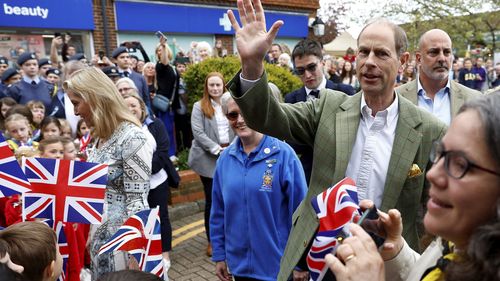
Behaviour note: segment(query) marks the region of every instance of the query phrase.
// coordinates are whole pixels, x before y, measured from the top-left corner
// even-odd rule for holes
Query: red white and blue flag
[[[23,194],[23,219],[40,218],[52,219],[56,221],[86,223],[89,224],[100,224],[102,219],[105,189],[107,181],[108,165],[85,162],[56,159],[34,158],[23,158],[22,165],[23,170],[30,183],[32,191]]]
[[[15,157],[8,144],[0,133],[0,198],[5,197],[11,196],[16,194],[20,194],[31,190],[30,184]]]
[[[163,278],[163,263],[161,239],[160,221],[159,216],[159,207],[155,208],[141,211],[127,219],[114,235],[100,248],[99,255],[114,251],[125,251],[134,256],[138,262],[140,270],[151,273]]]
[[[90,132],[87,133],[81,137],[80,142],[80,151],[85,151],[85,150],[91,141],[92,140]]]
[[[327,270],[327,266],[324,260],[326,254],[330,253],[334,254],[339,243],[337,237],[349,232],[343,228],[358,214],[358,202],[357,191],[354,180],[345,177],[343,180],[311,199],[312,206],[316,212],[319,219],[319,228],[306,260],[310,271],[310,279],[317,281],[322,280]]]
[[[42,222],[46,224],[55,231],[59,248],[59,251],[62,257],[63,261],[63,269],[60,276],[59,275],[58,281],[65,281],[66,279],[68,267],[69,251],[69,249],[66,236],[64,230],[64,226],[63,222],[59,221],[58,223],[54,225],[54,220],[45,219],[40,222]]]

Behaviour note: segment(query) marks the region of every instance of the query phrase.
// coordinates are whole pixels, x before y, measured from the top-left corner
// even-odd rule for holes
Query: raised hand
[[[242,65],[242,76],[247,79],[254,80],[260,78],[264,70],[263,63],[263,59],[270,48],[276,36],[279,29],[283,24],[281,20],[274,22],[270,30],[266,30],[265,14],[260,0],[237,0],[238,11],[242,26],[239,25],[232,11],[228,9],[228,15],[235,33],[237,49],[241,59]]]

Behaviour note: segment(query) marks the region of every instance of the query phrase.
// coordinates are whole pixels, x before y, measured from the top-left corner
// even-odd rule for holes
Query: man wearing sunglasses
[[[371,199],[381,211],[396,208],[401,212],[405,239],[413,249],[419,250],[417,229],[418,211],[423,206],[425,173],[432,163],[429,159],[432,143],[444,134],[446,125],[430,114],[420,109],[394,91],[395,80],[399,69],[408,61],[406,33],[398,26],[384,19],[377,20],[364,27],[358,38],[358,51],[356,57],[356,71],[362,90],[353,96],[326,89],[321,91],[319,99],[293,104],[279,103],[270,96],[266,75],[262,61],[283,22],[275,21],[268,32],[266,28],[265,15],[260,0],[238,0],[238,10],[242,26],[237,21],[233,11],[227,11],[236,35],[237,48],[241,58],[242,70],[229,84],[229,88],[246,120],[248,126],[260,132],[291,142],[306,144],[314,148],[313,168],[307,196],[294,214],[293,225],[281,263],[278,280],[283,281],[293,276],[293,280],[307,280],[307,266],[304,262],[318,227],[318,219],[309,199],[348,176],[355,180],[359,199]],[[327,273],[323,280],[333,280],[331,273]]]
[[[286,95],[285,100],[286,103],[291,103],[304,102],[310,99],[318,99],[320,91],[326,88],[343,92],[350,96],[355,94],[354,88],[350,85],[333,83],[324,76],[324,66],[322,52],[322,48],[319,42],[309,39],[305,39],[297,43],[292,52],[292,60],[294,64],[294,73],[299,76],[303,84],[303,87]],[[298,154],[305,173],[307,183],[309,184],[312,170],[313,156],[313,150],[312,146],[295,144],[291,143],[291,145]]]

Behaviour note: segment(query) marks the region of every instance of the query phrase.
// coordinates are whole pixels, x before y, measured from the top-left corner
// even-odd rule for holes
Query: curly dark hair
[[[500,222],[497,217],[495,221],[489,224],[479,227],[473,235],[469,243],[467,251],[458,262],[450,263],[447,267],[445,272],[446,280],[461,281],[487,281],[500,280],[500,252],[497,250],[500,249]],[[500,202],[499,200],[498,208],[500,209]]]

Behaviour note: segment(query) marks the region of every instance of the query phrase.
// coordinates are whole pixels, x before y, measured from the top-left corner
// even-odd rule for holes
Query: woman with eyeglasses
[[[221,281],[231,281],[230,271],[236,280],[276,280],[280,267],[280,263],[292,225],[292,214],[306,195],[307,187],[302,166],[293,149],[287,144],[273,137],[265,135],[253,130],[247,126],[238,106],[229,93],[222,96],[222,107],[232,129],[238,137],[220,156],[215,171],[213,185],[212,211],[210,217],[210,227],[213,250],[212,260],[216,262],[216,274]]]
[[[122,97],[125,95],[130,95],[136,93],[138,93],[138,90],[134,83],[131,79],[127,77],[123,77],[118,80],[115,85],[118,90],[118,91]]]
[[[435,165],[426,174],[430,183],[429,196],[424,222],[426,231],[439,237],[420,255],[412,251],[401,235],[403,231],[400,213],[394,209],[387,213],[379,212],[380,218],[377,222],[380,230],[379,234],[385,233],[386,241],[379,254],[371,238],[358,225],[351,225],[351,230],[354,236],[346,239],[337,250],[336,257],[329,255],[326,260],[331,270],[336,274],[338,280],[500,280],[500,264],[498,248],[500,237],[500,125],[500,91],[493,94],[472,100],[463,105],[457,116],[453,120],[446,134],[441,141],[435,143],[431,157]],[[366,208],[372,202],[364,202]]]
[[[222,151],[228,147],[234,137],[234,132],[230,129],[229,124],[222,111],[221,102],[221,98],[225,90],[225,85],[223,75],[218,72],[212,72],[207,75],[204,85],[204,91],[202,99],[194,104],[191,116],[191,123],[193,139],[188,158],[188,164],[200,177],[204,188],[205,200],[205,228],[208,241],[207,252],[208,257],[212,255],[212,248],[210,242],[209,219],[212,202],[212,188],[213,176],[217,159]]]

